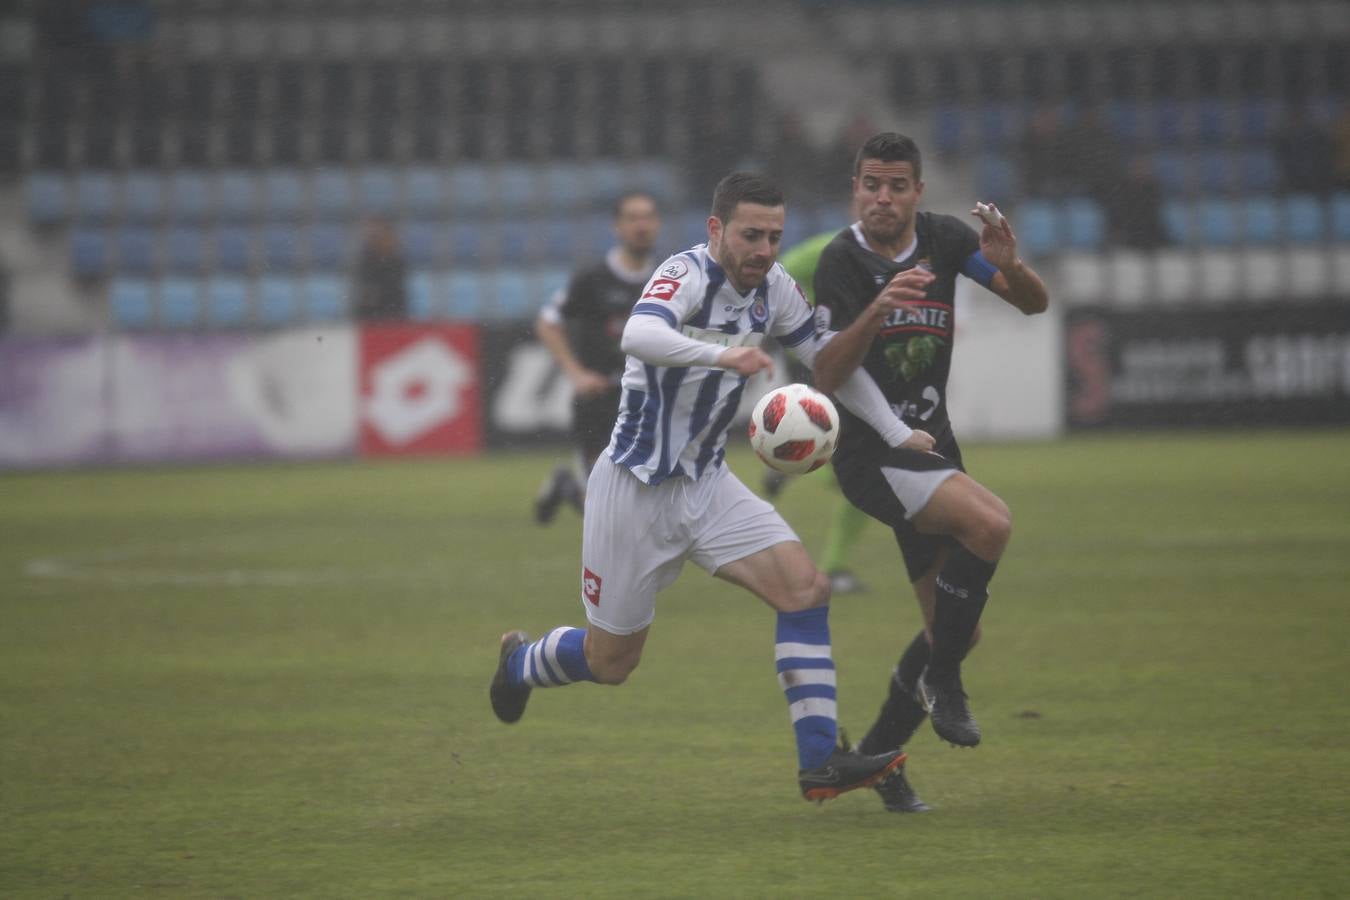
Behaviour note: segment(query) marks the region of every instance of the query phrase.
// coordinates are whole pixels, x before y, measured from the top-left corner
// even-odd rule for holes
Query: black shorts
[[[572,433],[574,442],[585,459],[589,475],[589,468],[608,445],[618,414],[621,391],[618,387],[599,395],[574,398],[572,408]]]
[[[880,470],[884,467],[899,468],[914,471],[938,471],[952,469],[965,472],[960,449],[949,429],[947,435],[935,448],[937,454],[892,447],[881,456],[873,455],[865,459],[835,458],[835,471],[841,490],[853,505],[891,527],[903,557],[910,582],[914,583],[930,569],[942,548],[955,545],[955,540],[948,536],[921,533],[906,516],[908,512]]]

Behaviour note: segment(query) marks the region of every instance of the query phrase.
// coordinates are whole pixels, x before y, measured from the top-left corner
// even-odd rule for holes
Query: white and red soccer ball
[[[829,461],[836,447],[839,428],[839,417],[836,409],[828,397],[806,385],[798,383],[778,388],[765,394],[754,407],[750,417],[749,432],[751,446],[765,464],[785,474],[801,474],[815,470]]]

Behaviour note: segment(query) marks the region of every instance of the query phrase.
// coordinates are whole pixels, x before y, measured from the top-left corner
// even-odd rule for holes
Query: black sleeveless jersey
[[[650,274],[646,273],[636,280],[628,280],[617,275],[608,262],[603,261],[575,273],[558,308],[570,346],[580,363],[588,369],[611,377],[616,386],[623,372],[626,358],[619,345],[623,330],[632,308],[639,298]]]
[[[974,229],[952,216],[918,211],[916,218],[916,248],[900,262],[879,255],[864,245],[851,227],[840,232],[823,250],[814,280],[819,327],[840,332],[849,326],[896,274],[917,266],[930,270],[936,277],[913,312],[895,311],[881,328],[861,363],[907,426],[929,432],[941,444],[950,433],[946,394],[954,336],[956,275],[969,274],[987,286],[994,270],[978,254],[980,238]],[[841,426],[840,449],[845,457],[866,449],[882,451],[886,447],[874,431],[840,404]]]

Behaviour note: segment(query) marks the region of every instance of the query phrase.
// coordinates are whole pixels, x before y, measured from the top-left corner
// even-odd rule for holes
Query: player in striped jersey
[[[559,627],[533,642],[520,630],[504,634],[490,693],[494,713],[505,723],[520,719],[532,689],[586,681],[619,685],[637,667],[654,614],[656,594],[675,580],[686,560],[759,596],[777,612],[775,658],[797,740],[800,790],[807,799],[822,800],[881,781],[904,762],[898,750],[870,756],[838,746],[834,669],[828,629],[829,584],[777,510],[743,485],[725,465],[725,439],[748,377],[773,366],[759,343],[770,334],[809,366],[817,347],[812,311],[801,290],[776,261],[784,223],[783,194],[770,180],[748,173],[732,173],[717,186],[708,223],[709,242],[674,256],[658,267],[625,325],[622,346],[627,356],[619,414],[608,447],[590,473],[583,520],[581,600],[589,628]],[[906,431],[869,377],[849,379],[837,392],[882,433]]]

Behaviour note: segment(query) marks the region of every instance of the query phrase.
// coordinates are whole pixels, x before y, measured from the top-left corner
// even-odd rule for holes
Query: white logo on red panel
[[[648,287],[647,291],[643,294],[643,299],[651,298],[664,301],[670,300],[679,288],[681,284],[677,281],[662,278],[654,280]]]
[[[583,592],[585,599],[593,605],[598,606],[600,601],[601,587],[601,577],[592,572],[589,568],[583,567]]]
[[[460,411],[462,391],[473,383],[474,369],[453,349],[434,337],[428,337],[375,365],[370,374],[371,394],[365,406],[366,418],[387,442],[395,445],[408,443],[457,415]]]

